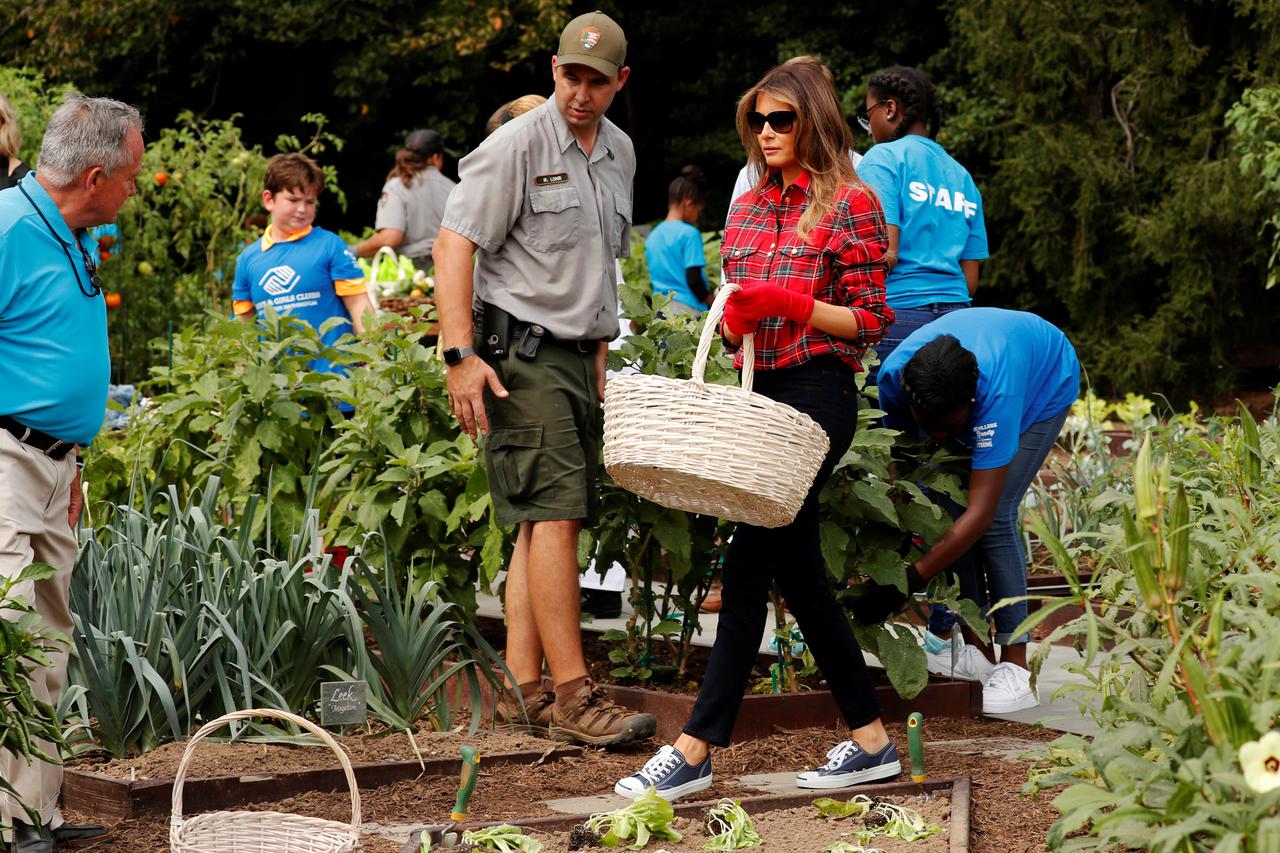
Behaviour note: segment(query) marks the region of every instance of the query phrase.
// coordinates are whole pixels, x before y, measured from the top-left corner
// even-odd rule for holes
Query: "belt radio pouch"
[[[482,341],[485,352],[492,358],[499,359],[504,358],[507,354],[511,338],[511,330],[512,318],[509,313],[497,306],[483,301],[482,306]]]
[[[530,323],[523,326],[519,333],[518,339],[515,343],[515,353],[518,358],[527,361],[534,361],[546,330],[540,325]]]

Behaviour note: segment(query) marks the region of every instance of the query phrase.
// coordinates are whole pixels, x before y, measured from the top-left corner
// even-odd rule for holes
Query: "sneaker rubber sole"
[[[1033,692],[1011,700],[995,701],[987,701],[984,696],[982,714],[1006,714],[1038,707],[1040,703],[1038,698]]]
[[[810,789],[838,789],[896,777],[901,773],[900,760],[891,763],[843,774],[832,774],[821,776],[812,771],[797,775],[796,783],[798,787]]]
[[[665,789],[656,790],[658,795],[669,802],[673,802],[684,796],[705,790],[713,784],[713,773],[703,778],[696,779],[680,785]],[[620,780],[615,786],[614,790],[616,794],[631,800],[635,800],[642,796],[647,789],[638,791],[633,790],[623,785],[624,780]]]

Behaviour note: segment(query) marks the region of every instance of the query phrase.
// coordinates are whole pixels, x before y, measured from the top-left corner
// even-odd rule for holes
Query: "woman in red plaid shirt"
[[[712,785],[710,745],[727,746],[765,627],[770,589],[775,582],[794,615],[852,733],[828,753],[826,765],[797,776],[800,787],[834,789],[898,776],[899,757],[880,720],[882,710],[848,620],[833,592],[820,548],[817,504],[821,489],[854,437],[858,400],[855,377],[864,353],[894,320],[884,290],[887,237],[883,214],[875,195],[857,179],[850,161],[851,135],[830,79],[817,62],[776,66],[741,99],[736,122],[750,161],[762,176],[759,185],[733,202],[722,246],[725,279],[743,286],[727,300],[722,333],[734,348],[746,333],[756,335],[755,391],[807,413],[829,434],[830,450],[795,521],[773,530],[741,524],[735,530],[725,562],[723,604],[709,665],[693,713],[674,746],[665,746],[637,773],[618,781],[615,792],[635,798],[651,786],[669,801]],[[811,757],[796,755],[797,765]]]

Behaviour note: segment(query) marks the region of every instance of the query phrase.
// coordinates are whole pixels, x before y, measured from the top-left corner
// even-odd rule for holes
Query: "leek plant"
[[[444,689],[455,676],[470,690],[473,730],[480,722],[479,683],[501,684],[501,662],[460,608],[434,582],[417,587],[410,572],[400,572],[401,584],[386,584],[357,556],[339,570],[323,552],[316,510],[307,507],[303,524],[288,537],[272,537],[269,501],[248,497],[239,516],[231,519],[220,496],[220,478],[213,476],[183,504],[174,488],[158,492],[139,509],[118,505],[82,549],[70,589],[76,654],[60,710],[93,734],[97,747],[115,757],[152,750],[167,740],[180,740],[205,721],[235,710],[262,706],[307,714],[317,701],[320,682],[330,673],[368,681],[372,717],[395,728],[410,730],[425,716],[435,728],[449,728],[455,709]],[[232,727],[233,735],[292,740],[298,736],[275,725],[255,722]],[[378,645],[376,651],[365,648],[366,626]]]

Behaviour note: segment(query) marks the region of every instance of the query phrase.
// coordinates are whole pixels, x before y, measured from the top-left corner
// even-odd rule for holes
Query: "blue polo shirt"
[[[74,244],[75,237],[46,191],[31,172],[17,186],[0,192],[0,363],[6,364],[4,389],[0,396],[0,414],[68,442],[88,447],[104,423],[110,371],[105,302],[100,294],[91,298],[83,294],[91,286],[82,256]],[[83,230],[78,237],[91,258],[97,250],[97,243]],[[71,262],[57,240],[69,245]],[[49,225],[36,213],[37,206]]]
[[[936,303],[969,303],[971,299],[959,261],[987,259],[988,250],[981,195],[968,172],[936,142],[923,136],[911,134],[900,139],[874,145],[857,165],[858,176],[875,190],[883,208],[886,224],[899,227],[898,261],[885,280],[887,302],[893,309],[909,308]]]
[[[943,315],[908,336],[880,367],[878,382],[880,404],[896,427],[913,422],[909,403],[902,389],[902,372],[913,355],[927,343],[942,335],[952,335],[976,358],[979,371],[976,398],[972,405],[968,432],[957,438],[973,452],[972,468],[981,470],[1007,466],[1017,453],[1021,434],[1032,425],[1061,414],[1078,399],[1081,367],[1072,344],[1058,328],[1032,313],[993,308],[972,308]]]
[[[352,331],[350,316],[341,296],[364,293],[363,273],[339,236],[322,228],[311,227],[282,241],[273,241],[270,231],[244,249],[237,258],[233,297],[236,313],[245,313],[250,306],[261,316],[268,306],[283,315],[290,315],[318,329],[329,319],[336,317],[344,320],[321,336],[326,345],[333,346],[341,336]],[[322,372],[344,372],[326,359],[318,358],[311,362],[312,369]]]

